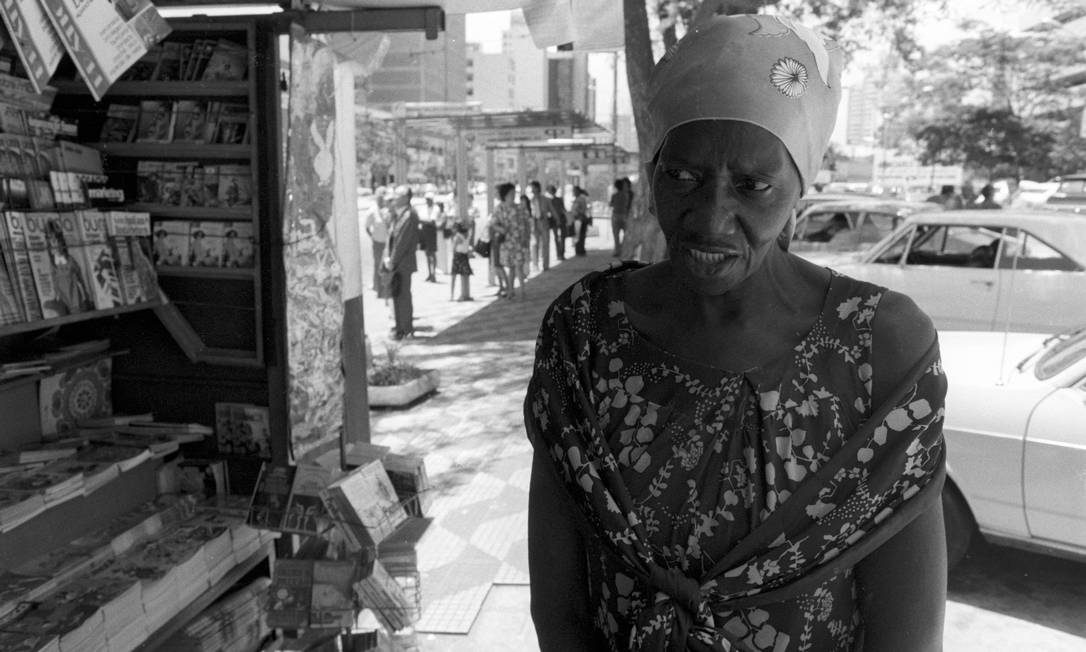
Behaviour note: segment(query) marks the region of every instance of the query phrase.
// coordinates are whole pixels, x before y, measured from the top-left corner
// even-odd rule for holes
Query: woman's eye
[[[737,186],[742,190],[754,192],[763,192],[768,190],[772,187],[770,184],[760,180],[752,178],[744,179],[737,182]]]
[[[671,178],[677,181],[684,182],[693,182],[697,181],[697,177],[693,173],[686,169],[680,168],[673,168],[668,170],[668,173]]]

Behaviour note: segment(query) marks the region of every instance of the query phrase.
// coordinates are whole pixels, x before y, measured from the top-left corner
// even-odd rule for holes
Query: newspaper
[[[0,17],[10,36],[19,57],[27,71],[35,92],[42,93],[65,52],[58,36],[38,0],[0,0]]]
[[[172,30],[148,0],[39,0],[95,100],[100,100],[108,88],[134,63]]]

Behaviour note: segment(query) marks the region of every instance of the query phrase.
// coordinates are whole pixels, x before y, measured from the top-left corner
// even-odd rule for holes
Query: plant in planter
[[[367,375],[369,388],[369,402],[371,406],[403,406],[436,389],[438,385],[438,373],[434,370],[421,369],[399,357],[401,344],[391,342],[386,345],[385,357],[379,361],[375,360]]]

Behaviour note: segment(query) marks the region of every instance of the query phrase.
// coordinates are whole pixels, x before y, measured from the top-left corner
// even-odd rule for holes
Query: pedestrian
[[[980,189],[980,201],[976,203],[973,207],[979,209],[1000,209],[1003,207],[994,199],[995,191],[994,185],[986,184]]]
[[[387,189],[381,185],[374,192],[374,202],[365,215],[364,229],[371,240],[371,248],[373,259],[373,289],[377,291],[378,278],[388,236],[389,213],[386,204]]]
[[[496,186],[495,190],[498,196],[498,203],[488,221],[487,232],[490,244],[489,263],[498,281],[498,289],[497,296],[501,298],[508,297],[510,289],[504,263],[505,251],[505,223],[512,219],[508,214],[515,210],[514,201],[515,196],[513,184],[504,183]]]
[[[963,201],[961,196],[955,193],[954,185],[942,185],[939,194],[928,197],[925,201],[940,204],[945,210],[955,210],[963,207]]]
[[[553,220],[549,203],[543,198],[540,181],[531,181],[529,185],[528,200],[526,208],[530,214],[532,227],[531,244],[531,259],[534,269],[545,271],[549,269],[550,255],[551,224]]]
[[[521,290],[521,298],[526,298],[524,286],[526,278],[526,267],[529,261],[532,226],[528,214],[524,195],[518,202],[513,184],[508,183],[499,185],[498,190],[501,203],[492,221],[495,233],[502,239],[501,255],[506,274],[506,298],[515,299],[517,282],[519,279]]]
[[[588,194],[582,187],[574,185],[573,190],[574,199],[571,208],[571,212],[576,231],[575,234],[576,239],[574,248],[576,256],[586,256],[586,251],[585,244],[587,235],[587,231],[592,222],[592,219],[589,213],[588,198]]]
[[[646,84],[647,152],[655,214],[667,245],[667,259],[651,264],[630,261],[585,275],[548,306],[536,344],[536,359],[524,406],[527,431],[535,451],[530,487],[528,534],[532,613],[541,650],[901,650],[931,652],[942,648],[946,585],[946,553],[940,497],[946,470],[942,423],[946,387],[933,323],[906,295],[844,276],[788,252],[797,203],[816,176],[835,123],[840,96],[841,49],[785,16],[702,14],[657,65]]]
[[[461,287],[459,301],[472,301],[469,284],[472,273],[470,262],[472,247],[469,237],[469,230],[466,224],[458,223],[453,227],[454,235],[452,239],[453,258],[452,262],[450,288],[450,301],[454,296],[454,290],[457,278],[459,278]]]
[[[627,219],[632,202],[632,188],[628,178],[617,178],[613,184],[613,190],[609,202],[611,213],[611,228],[613,236],[613,256],[620,257],[621,253],[622,236],[625,231]]]
[[[567,236],[568,229],[567,220],[567,212],[562,197],[558,194],[555,185],[548,185],[546,189],[545,199],[549,204],[549,208],[552,222],[550,226],[554,239],[557,257],[560,261],[565,260],[565,240]]]
[[[395,325],[394,330],[394,338],[399,340],[413,335],[413,306],[411,286],[411,277],[417,269],[416,252],[419,247],[419,218],[411,204],[412,192],[409,186],[402,185],[395,188],[393,202],[391,207],[392,219],[389,229],[389,235],[383,259],[383,268],[393,274],[390,281]]]
[[[418,217],[419,223],[419,248],[424,251],[427,265],[427,273],[426,282],[436,283],[438,227],[440,212],[434,201],[434,196],[433,192],[427,192],[424,197],[425,205]]]

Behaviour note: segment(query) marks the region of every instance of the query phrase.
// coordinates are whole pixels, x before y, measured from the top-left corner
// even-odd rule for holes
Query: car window
[[[1044,380],[1058,374],[1071,365],[1086,357],[1086,329],[1079,329],[1052,338],[1047,348],[1038,361],[1034,368],[1035,375],[1039,380]]]
[[[911,237],[916,229],[910,228],[901,232],[877,257],[873,262],[877,263],[892,264],[897,264],[901,262],[909,243]]]
[[[862,244],[872,244],[881,240],[892,232],[900,223],[901,219],[896,215],[874,212],[868,212],[858,221],[858,241]]]
[[[1081,194],[1086,193],[1086,179],[1069,179],[1061,182],[1057,190],[1058,193],[1077,194]]]
[[[1024,230],[1016,229],[1010,231],[1004,238],[1003,250],[999,262],[999,267],[1006,269],[1073,271],[1081,271],[1081,267],[1058,251],[1032,234]]]
[[[809,242],[830,242],[839,234],[851,231],[856,222],[857,216],[855,212],[835,210],[822,211],[818,210],[810,210],[798,224],[794,239]]]
[[[931,266],[980,267],[992,268],[995,264],[1001,229],[978,226],[956,225],[923,225],[918,227],[906,259],[908,265]]]

